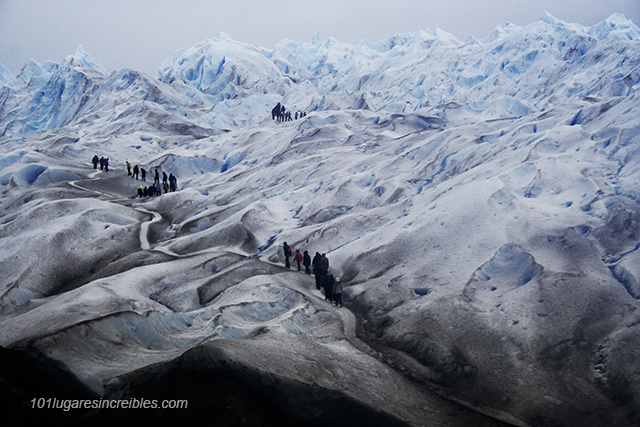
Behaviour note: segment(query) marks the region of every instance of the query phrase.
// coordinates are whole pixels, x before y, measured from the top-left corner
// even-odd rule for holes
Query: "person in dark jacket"
[[[311,260],[309,253],[305,249],[303,256],[303,264],[305,267],[305,273],[307,274],[311,274],[310,270]]]
[[[139,172],[139,167],[138,165],[134,165],[133,170],[132,178],[136,177],[134,178],[137,180],[138,180]]]
[[[322,254],[322,255],[319,262],[321,267],[324,271],[324,274],[327,274],[329,270],[329,261],[325,254]]]
[[[143,168],[141,168],[140,171],[142,181],[146,181],[146,175],[147,171]]]
[[[154,184],[158,184],[160,182],[159,177],[159,173],[157,167],[155,170],[154,180]]]
[[[97,169],[97,164],[99,163],[99,159],[97,155],[94,155],[93,159],[92,160],[93,166],[94,164],[94,169]]]
[[[323,270],[320,264],[321,256],[317,251],[312,262],[313,268],[313,272],[315,277],[316,285],[317,290],[320,290],[322,286],[322,279],[326,273]]]
[[[284,242],[283,246],[283,250],[285,258],[285,264],[286,268],[290,268],[290,263],[289,258],[292,254],[292,251],[290,247],[287,243],[288,242]]]
[[[335,282],[334,276],[332,275],[325,275],[323,281],[323,286],[325,294],[325,300],[327,300],[331,302],[333,301],[333,289]]]

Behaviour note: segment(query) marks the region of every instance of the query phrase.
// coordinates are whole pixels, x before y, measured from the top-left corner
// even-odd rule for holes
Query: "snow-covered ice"
[[[17,348],[30,347],[62,363],[91,390],[121,395],[147,372],[230,363],[307,386],[331,390],[409,424],[481,425],[495,419],[517,425],[633,425],[640,422],[639,308],[640,126],[640,30],[620,14],[592,27],[566,23],[547,14],[526,28],[507,23],[482,40],[459,41],[441,29],[398,35],[380,43],[346,44],[317,35],[306,44],[284,40],[272,50],[240,43],[222,33],[164,61],[156,79],[129,69],[108,74],[82,48],[59,63],[28,63],[16,77],[0,66],[0,266],[0,346]],[[345,284],[345,309],[332,308],[315,288],[312,276],[283,269],[282,242],[298,249],[328,254],[332,273]],[[178,175],[179,191],[152,198],[135,198],[138,182],[125,174],[125,159],[148,169],[147,186],[155,169]],[[271,119],[271,109],[278,102],[307,117],[282,124]],[[110,172],[94,171],[90,161],[94,154],[110,158]]]

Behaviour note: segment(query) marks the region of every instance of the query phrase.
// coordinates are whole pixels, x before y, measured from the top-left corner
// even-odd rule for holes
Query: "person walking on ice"
[[[326,273],[323,269],[321,265],[321,260],[322,256],[317,251],[312,262],[316,285],[317,290],[320,290],[322,287],[322,282],[323,278]]]
[[[283,246],[283,250],[285,258],[285,266],[286,268],[290,268],[290,263],[289,258],[292,254],[292,250],[288,244],[286,243],[288,242],[284,242]]]
[[[305,273],[310,275],[311,274],[310,270],[311,260],[309,253],[305,249],[303,256],[303,264],[305,267]]]
[[[333,300],[336,306],[338,306],[342,307],[342,301],[343,287],[342,283],[336,280],[334,281],[333,290]]]
[[[333,300],[333,292],[334,288],[335,280],[333,275],[326,275],[323,279],[323,285],[325,297],[325,300],[327,300],[330,302],[334,301]]]
[[[301,263],[303,260],[303,256],[299,249],[296,249],[296,252],[294,257],[294,261],[297,263],[298,271],[301,271]]]

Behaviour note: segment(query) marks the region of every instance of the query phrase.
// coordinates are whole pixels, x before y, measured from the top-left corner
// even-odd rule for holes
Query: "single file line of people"
[[[313,270],[317,290],[324,290],[325,300],[338,306],[342,307],[342,299],[343,287],[342,283],[335,279],[333,275],[329,273],[329,261],[326,254],[321,254],[317,251],[312,261],[309,254],[306,250],[302,253],[297,248],[294,255],[292,248],[285,241],[283,244],[283,250],[285,258],[285,268],[291,268],[290,258],[293,257],[293,261],[297,264],[298,271],[301,271],[301,263],[305,268],[305,273],[310,275]]]
[[[308,114],[305,112],[296,111],[293,117],[291,111],[287,111],[286,107],[279,103],[271,110],[272,116],[272,120],[276,120],[278,122],[292,121],[304,117]]]
[[[160,182],[160,174],[158,168],[155,168],[153,185],[148,186],[140,185],[137,190],[137,194],[139,198],[146,197],[158,196],[163,193],[174,192],[178,189],[177,178],[172,172],[168,175],[163,170],[162,175],[162,185]],[[128,159],[125,162],[127,173],[132,179],[141,180],[146,182],[147,174],[147,170],[136,164],[132,166]],[[99,163],[100,169],[108,172],[109,164],[109,159],[104,157],[99,157],[95,154],[91,161],[95,170]]]

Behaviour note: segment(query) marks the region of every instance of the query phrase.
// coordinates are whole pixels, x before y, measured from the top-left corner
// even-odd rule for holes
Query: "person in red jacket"
[[[299,272],[301,269],[301,263],[303,259],[303,255],[301,254],[299,249],[296,249],[296,254],[295,252],[294,261],[297,263],[298,269]]]

